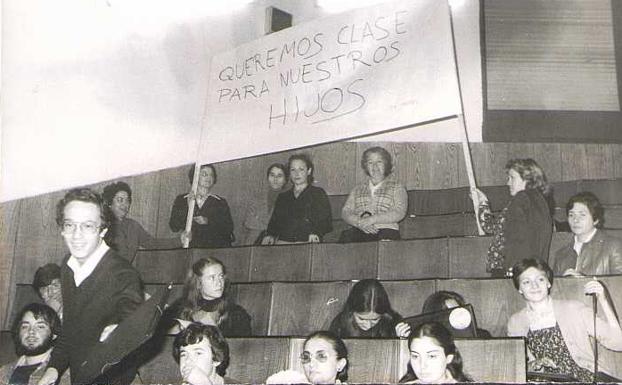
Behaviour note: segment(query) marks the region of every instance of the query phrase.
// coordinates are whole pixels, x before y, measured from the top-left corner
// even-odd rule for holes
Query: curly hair
[[[367,149],[363,152],[361,159],[361,166],[365,173],[369,176],[369,171],[367,168],[367,161],[371,154],[377,154],[381,156],[385,165],[384,176],[386,177],[392,173],[393,169],[393,165],[392,158],[389,152],[384,148],[379,146],[375,146]]]
[[[114,198],[118,192],[123,191],[127,193],[130,204],[132,200],[132,191],[129,185],[123,181],[119,181],[108,185],[104,187],[102,195],[105,205],[110,206]]]
[[[505,166],[506,171],[513,170],[517,172],[526,183],[525,189],[537,189],[546,197],[552,195],[552,188],[548,181],[544,172],[535,160],[528,158],[522,159],[518,158],[516,159],[512,159],[507,162]]]
[[[98,207],[100,212],[101,226],[101,230],[108,228],[111,222],[110,218],[110,214],[108,210],[106,210],[102,199],[100,195],[94,191],[88,188],[77,188],[69,191],[65,195],[58,203],[56,207],[56,223],[60,226],[62,226],[64,221],[64,210],[67,205],[73,201],[77,201],[94,204]]]
[[[212,352],[212,360],[219,362],[219,364],[216,368],[216,373],[221,376],[224,376],[230,361],[229,348],[228,344],[224,337],[217,327],[210,325],[205,325],[197,323],[191,323],[175,337],[173,345],[173,354],[175,361],[179,364],[180,355],[182,347],[199,343],[206,337],[208,341]]]

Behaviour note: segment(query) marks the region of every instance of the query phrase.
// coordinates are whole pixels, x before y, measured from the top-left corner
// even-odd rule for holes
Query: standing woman
[[[361,166],[370,179],[355,187],[350,194],[342,210],[342,219],[353,227],[341,232],[340,242],[358,242],[384,240],[400,240],[399,222],[406,216],[408,200],[406,189],[398,182],[388,178],[392,173],[393,165],[391,156],[387,150],[381,147],[373,147],[366,150],[362,155]]]
[[[212,257],[205,257],[195,262],[188,273],[184,287],[182,299],[174,308],[175,317],[185,321],[202,323],[203,324],[217,326],[225,337],[251,336],[251,318],[244,308],[234,303],[230,296],[226,275],[225,267],[221,261]]]
[[[288,182],[287,169],[285,165],[278,163],[274,163],[268,167],[267,174],[268,189],[264,199],[259,199],[255,201],[251,201],[248,208],[244,225],[247,231],[244,245],[261,244],[262,239],[266,235],[266,231],[275,205],[276,200],[279,194],[284,191],[285,186]]]
[[[190,247],[202,247],[206,248],[219,247],[230,247],[233,240],[233,222],[227,200],[210,192],[217,181],[216,168],[210,164],[200,166],[197,191],[194,202],[194,212]],[[193,197],[192,192],[177,196],[172,207],[169,225],[172,231],[179,232],[185,229],[189,203]],[[191,185],[194,177],[194,167],[190,168],[188,175]]]
[[[593,275],[622,274],[622,240],[608,234],[602,229],[604,222],[604,210],[598,198],[592,192],[582,192],[571,197],[566,206],[566,211],[569,225],[574,237],[570,242],[555,252],[551,259],[550,264],[556,276],[563,275],[570,275],[574,276]]]
[[[130,261],[134,259],[136,252],[139,248],[155,249],[166,248],[177,248],[182,247],[182,242],[188,235],[184,230],[178,238],[155,238],[144,229],[141,224],[127,216],[129,212],[132,201],[132,191],[127,183],[121,181],[104,186],[103,197],[105,208],[111,212],[113,220],[104,238],[105,242],[111,247],[117,251],[119,255]]]
[[[386,291],[380,282],[375,279],[365,279],[358,282],[353,286],[343,310],[332,320],[329,330],[340,338],[361,337],[373,338],[376,337],[396,337],[395,327],[401,316],[396,312],[392,308]]]
[[[486,269],[494,277],[501,277],[509,275],[508,269],[517,262],[525,258],[541,258],[547,261],[553,228],[553,224],[551,215],[552,195],[551,188],[542,169],[533,159],[512,159],[506,164],[507,180],[511,199],[498,216],[493,215],[486,195],[478,189],[474,189],[479,208],[478,216],[483,229],[486,233],[493,234],[493,240],[489,247],[487,255]]]
[[[591,382],[593,378],[593,370],[594,355],[591,338],[594,332],[594,314],[591,308],[578,301],[553,299],[549,294],[553,281],[553,272],[547,264],[539,260],[525,259],[514,266],[512,279],[515,287],[525,300],[527,306],[510,317],[508,324],[508,336],[526,337],[529,358],[528,367],[530,371],[540,371],[565,374],[583,382]],[[622,330],[613,308],[605,296],[604,288],[600,282],[594,280],[586,283],[584,289],[585,295],[595,295],[606,319],[596,317],[597,340],[604,346],[615,351],[622,351]],[[610,376],[611,369],[599,363],[599,373],[595,381],[620,381]]]
[[[267,236],[263,239],[262,244],[314,242],[321,242],[323,236],[332,230],[332,220],[330,204],[326,192],[321,188],[312,185],[314,165],[306,154],[297,154],[291,156],[288,161],[289,174],[293,187],[289,190],[280,194],[277,198],[273,212],[267,228]]]
[[[399,382],[409,384],[414,383],[431,384],[465,382],[469,382],[473,381],[462,370],[463,365],[460,353],[455,345],[452,335],[445,327],[438,323],[432,322],[418,325],[409,336],[408,341],[408,345],[410,352],[410,359],[407,368],[406,374],[401,378]]]

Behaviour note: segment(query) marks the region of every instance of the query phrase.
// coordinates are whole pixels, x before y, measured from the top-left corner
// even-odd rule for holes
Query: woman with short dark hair
[[[574,236],[570,242],[555,252],[550,261],[555,275],[570,275],[574,276],[593,275],[622,274],[622,240],[608,234],[602,229],[604,222],[604,209],[596,195],[590,192],[582,192],[571,197],[566,206],[566,211],[569,225]]]
[[[603,285],[595,279],[586,283],[584,289],[585,295],[595,295],[601,308],[604,319],[594,314],[591,308],[576,300],[557,300],[550,296],[553,280],[553,271],[545,262],[535,259],[525,259],[514,265],[512,278],[515,287],[525,300],[526,307],[510,317],[507,328],[509,337],[526,337],[529,358],[528,367],[530,371],[540,371],[567,375],[581,382],[604,381],[620,381],[611,377],[612,370],[599,362],[599,372],[594,380],[592,371],[594,359],[592,348],[592,338],[596,337],[601,344],[609,349],[617,351],[622,351],[622,330],[613,308],[605,296]],[[594,322],[596,322],[596,332],[598,336],[594,336]]]
[[[498,215],[492,215],[487,196],[481,191],[475,188],[471,196],[479,205],[478,216],[482,227],[485,232],[494,235],[487,254],[486,269],[494,277],[509,276],[509,268],[515,263],[524,258],[537,258],[548,259],[550,245],[553,229],[553,223],[551,214],[552,198],[551,188],[547,181],[545,173],[533,159],[526,159],[511,159],[506,163],[507,181],[511,199]]]
[[[150,249],[158,249],[177,248],[182,247],[184,240],[189,235],[183,231],[178,238],[156,238],[147,232],[140,223],[128,217],[132,201],[132,191],[129,185],[124,182],[120,181],[108,185],[104,187],[103,194],[104,205],[111,215],[112,220],[104,239],[109,246],[117,251],[119,255],[132,262],[139,248]]]
[[[393,164],[391,156],[387,150],[381,147],[372,147],[364,151],[361,161],[361,166],[369,178],[367,181],[355,187],[351,192],[342,210],[342,219],[353,227],[343,231],[340,237],[340,242],[358,242],[382,240],[397,240],[401,238],[399,230],[399,222],[406,216],[408,201],[406,189],[398,182],[389,178],[393,169]]]
[[[262,244],[288,243],[321,242],[324,235],[332,230],[332,222],[331,209],[327,194],[322,188],[312,185],[313,181],[314,166],[310,158],[305,154],[297,154],[290,156],[288,162],[289,177],[293,187],[289,190],[278,195],[267,230],[267,235],[263,238]]]

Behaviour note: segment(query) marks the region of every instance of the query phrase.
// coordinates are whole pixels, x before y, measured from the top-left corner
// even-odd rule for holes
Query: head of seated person
[[[119,181],[105,186],[102,196],[103,198],[105,207],[109,209],[115,221],[121,221],[126,218],[129,212],[132,201],[132,191],[129,185],[125,182]]]
[[[180,333],[175,338],[173,345],[173,355],[179,366],[180,373],[184,383],[192,385],[205,385],[222,384],[226,382],[224,378],[229,362],[229,348],[227,342],[216,326],[191,323]]]
[[[566,206],[566,212],[570,228],[572,232],[580,242],[586,242],[597,229],[602,229],[605,221],[604,214],[604,208],[596,195],[590,192],[581,192],[571,197]]]
[[[62,310],[63,306],[62,301],[60,273],[60,266],[54,263],[49,263],[38,268],[34,276],[32,285],[36,292],[41,297],[45,304],[51,307],[58,315],[62,320]]]
[[[410,352],[410,357],[407,367],[407,373],[401,378],[400,383],[426,383],[430,384],[441,383],[468,382],[471,379],[463,373],[462,364],[462,358],[458,350],[455,345],[452,335],[445,327],[438,323],[433,322],[421,324],[417,326],[410,335],[408,339],[408,345]]]
[[[14,321],[12,329],[12,336],[14,343],[16,353],[19,358],[18,362],[23,366],[46,364],[55,342],[60,333],[61,323],[59,318],[55,311],[50,307],[44,304],[38,303],[31,303],[22,308]]]
[[[314,333],[307,337],[303,345],[303,351],[300,358],[306,378],[311,384],[332,384],[346,382],[348,378],[348,351],[343,341],[337,336],[331,332],[323,331],[319,331]]]
[[[229,286],[226,276],[226,270],[224,264],[215,257],[204,257],[195,262],[188,272],[185,283],[182,298],[180,302],[173,311],[178,319],[210,325],[217,326],[225,336],[251,336],[251,319],[247,312],[240,306],[234,303],[229,294]]]
[[[268,168],[266,172],[266,176],[268,184],[270,190],[276,192],[282,192],[289,180],[289,175],[286,166],[280,163],[272,163]]]
[[[429,296],[425,301],[422,308],[422,313],[426,313],[437,312],[465,305],[466,303],[463,297],[459,294],[455,292],[451,291],[438,291]]]
[[[385,179],[392,173],[393,167],[392,157],[388,151],[382,147],[377,146],[366,149],[364,152],[361,159],[361,167],[374,185],[381,183]]]
[[[340,314],[331,323],[330,330],[342,338],[355,337],[391,337],[395,336],[394,325],[402,317],[393,310],[387,293],[385,289],[379,281],[375,279],[364,279],[355,284],[349,294],[348,298],[344,307]]]

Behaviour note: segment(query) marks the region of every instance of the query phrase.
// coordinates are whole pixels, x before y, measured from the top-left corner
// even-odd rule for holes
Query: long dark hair
[[[200,259],[193,264],[186,277],[182,297],[183,299],[181,308],[178,316],[182,319],[193,321],[192,314],[201,309],[201,303],[203,299],[201,291],[200,280],[203,274],[204,269],[212,265],[218,265],[222,267],[223,274],[227,274],[224,264],[216,258],[212,257],[205,257]],[[218,324],[221,324],[228,318],[229,310],[233,304],[229,294],[229,282],[225,277],[225,286],[222,297],[215,301],[215,308],[209,311],[215,311],[219,314]]]
[[[408,339],[408,345],[409,349],[414,339],[424,337],[428,337],[436,341],[437,345],[443,348],[445,355],[453,355],[453,359],[447,366],[447,368],[455,380],[459,382],[470,382],[473,380],[463,372],[463,365],[462,358],[454,342],[452,334],[441,324],[434,322],[419,324],[411,333]],[[409,360],[406,374],[400,379],[400,383],[415,381],[417,377]]]

